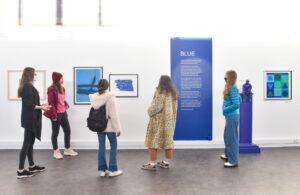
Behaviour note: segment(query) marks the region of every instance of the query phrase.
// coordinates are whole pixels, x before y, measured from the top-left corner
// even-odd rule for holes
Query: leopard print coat
[[[176,123],[177,109],[177,100],[174,99],[171,94],[161,94],[157,91],[156,91],[150,107],[148,109],[148,114],[150,118],[148,125],[145,143],[146,147],[153,149],[174,149],[174,139],[173,141],[175,127]]]

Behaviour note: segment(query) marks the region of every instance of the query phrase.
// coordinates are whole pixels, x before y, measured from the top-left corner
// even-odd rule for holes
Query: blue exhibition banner
[[[212,39],[190,38],[171,38],[171,77],[177,88],[179,93],[178,107],[177,120],[174,138],[176,140],[212,140]]]

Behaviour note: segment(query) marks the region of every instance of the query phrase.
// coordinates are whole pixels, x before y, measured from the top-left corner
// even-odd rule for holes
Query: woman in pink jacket
[[[79,154],[72,149],[71,150],[70,143],[70,138],[71,132],[70,125],[68,120],[68,116],[66,111],[69,107],[69,106],[65,99],[65,89],[63,85],[64,82],[62,74],[57,72],[53,72],[52,77],[53,83],[48,89],[48,104],[52,106],[50,110],[44,113],[44,115],[50,119],[52,124],[52,137],[51,137],[54,153],[53,152],[53,157],[57,159],[63,159],[63,156],[58,148],[57,138],[59,133],[60,126],[62,126],[62,128],[64,132],[64,136],[65,148],[64,155],[69,156],[75,156]]]

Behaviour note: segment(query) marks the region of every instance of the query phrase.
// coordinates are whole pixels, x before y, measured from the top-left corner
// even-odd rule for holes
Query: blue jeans
[[[104,171],[108,170],[112,172],[116,171],[118,170],[117,163],[117,140],[116,133],[110,133],[100,132],[102,133],[98,133],[99,148],[98,153],[98,170],[100,171]],[[105,156],[106,150],[106,144],[105,146],[106,140],[106,136],[108,137],[110,144],[111,148],[110,152],[110,156],[109,167],[107,167],[106,158],[106,154]]]
[[[224,134],[225,150],[225,154],[228,159],[228,162],[232,164],[238,164],[238,157],[239,151],[238,153],[239,147],[238,132],[239,116],[229,116],[231,117],[226,117],[226,122]]]

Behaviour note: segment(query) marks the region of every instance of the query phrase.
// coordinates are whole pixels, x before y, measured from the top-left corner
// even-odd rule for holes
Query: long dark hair
[[[65,93],[64,92],[64,88],[60,82],[61,81],[57,81],[59,82],[53,83],[53,87],[61,94]]]
[[[100,95],[104,93],[106,93],[104,92],[108,89],[109,83],[106,79],[101,79],[100,81],[99,79],[98,86],[98,92]]]
[[[35,73],[35,69],[30,67],[26,67],[23,71],[23,72],[20,82],[18,90],[18,96],[19,98],[23,96],[22,95],[25,84],[30,83],[34,80]]]
[[[159,93],[164,93],[168,94],[171,93],[171,94],[174,99],[178,99],[178,94],[176,88],[171,79],[168,75],[162,75],[160,78],[158,87],[157,88]]]
[[[225,87],[223,92],[223,96],[224,100],[228,97],[231,86],[236,84],[237,77],[237,73],[233,70],[230,70],[226,72],[226,77],[227,79]]]

